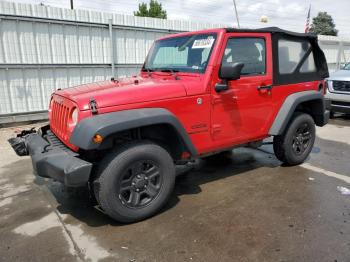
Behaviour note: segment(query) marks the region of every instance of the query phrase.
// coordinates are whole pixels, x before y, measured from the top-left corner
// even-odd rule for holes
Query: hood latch
[[[95,99],[91,98],[89,102],[90,109],[93,115],[98,114],[98,107],[97,103]]]

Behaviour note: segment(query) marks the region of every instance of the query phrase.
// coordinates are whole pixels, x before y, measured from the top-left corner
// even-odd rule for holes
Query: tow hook
[[[45,145],[42,151],[42,153],[45,153],[49,151],[51,146],[50,144],[46,145]]]

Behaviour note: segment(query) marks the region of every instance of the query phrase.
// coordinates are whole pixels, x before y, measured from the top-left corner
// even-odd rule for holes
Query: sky
[[[349,14],[350,6],[350,0],[268,0],[236,0],[239,18],[241,27],[248,28],[255,28],[269,26],[277,26],[284,29],[302,32],[304,32],[307,13],[311,3],[311,18],[317,15],[318,12],[325,11],[333,17],[340,36],[350,37],[350,18]],[[200,22],[221,23],[227,24],[233,26],[237,26],[234,10],[233,0],[158,0],[168,12],[168,19],[179,19],[192,20]],[[77,9],[85,9],[132,15],[142,1],[148,2],[150,0],[74,0],[74,7]],[[70,8],[70,0],[14,0],[17,2],[31,3],[38,4],[42,3],[47,5],[66,8]],[[268,17],[268,23],[261,23],[260,18],[264,15]]]

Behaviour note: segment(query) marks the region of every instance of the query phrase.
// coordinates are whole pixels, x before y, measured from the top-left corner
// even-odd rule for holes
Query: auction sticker
[[[210,37],[203,39],[198,39],[193,42],[193,44],[192,49],[207,48],[211,48],[214,42],[214,38]]]

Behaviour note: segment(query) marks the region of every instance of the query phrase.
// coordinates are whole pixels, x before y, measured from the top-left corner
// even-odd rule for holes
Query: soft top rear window
[[[308,72],[315,72],[316,70],[313,53],[312,52],[306,53],[311,49],[311,45],[308,41],[302,40],[304,41],[295,41],[280,39],[278,42],[279,67],[279,74],[305,73]],[[302,64],[298,71],[296,72],[297,67],[301,62]],[[302,62],[301,61],[307,54],[307,58]]]
[[[311,37],[293,36],[280,33],[273,33],[272,36],[273,43],[274,69],[274,84],[278,85],[321,80],[328,77],[328,69],[324,54],[318,45],[316,37]]]

